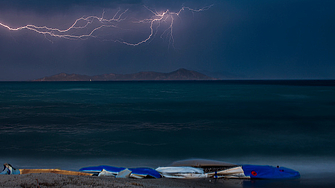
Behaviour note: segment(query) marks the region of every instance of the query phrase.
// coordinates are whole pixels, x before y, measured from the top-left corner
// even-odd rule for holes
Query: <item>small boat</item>
[[[94,174],[88,173],[73,171],[72,171],[57,169],[18,169],[20,170],[20,174],[24,174],[41,173],[50,173],[66,175],[70,175],[85,176],[91,176]]]

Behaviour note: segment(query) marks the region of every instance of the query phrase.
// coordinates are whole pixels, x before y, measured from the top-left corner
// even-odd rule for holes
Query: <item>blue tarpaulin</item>
[[[250,178],[263,179],[283,179],[296,178],[300,177],[300,176],[299,172],[296,171],[288,168],[280,167],[267,166],[255,165],[242,165],[242,166],[245,176],[250,176]]]
[[[103,170],[110,172],[114,174],[117,174],[122,171],[126,169],[127,168],[121,167],[115,167],[111,166],[101,165],[102,166],[98,166],[86,167],[82,168],[78,171],[91,172],[100,172]],[[161,178],[161,176],[156,170],[149,168],[128,168],[131,172],[131,174],[135,175],[151,177],[156,178]]]

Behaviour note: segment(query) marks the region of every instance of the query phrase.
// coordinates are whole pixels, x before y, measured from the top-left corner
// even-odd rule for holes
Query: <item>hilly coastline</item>
[[[204,74],[198,72],[185,69],[182,68],[172,72],[167,73],[155,72],[151,71],[145,72],[141,72],[130,74],[107,74],[91,76],[76,74],[70,74],[62,73],[34,80],[32,81],[135,81],[168,80],[217,80]]]

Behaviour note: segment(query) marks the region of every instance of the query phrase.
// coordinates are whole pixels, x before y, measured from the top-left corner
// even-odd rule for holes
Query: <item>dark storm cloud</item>
[[[0,3],[0,9],[15,9],[28,10],[32,10],[40,12],[55,11],[59,11],[63,9],[66,9],[71,8],[75,6],[83,6],[98,7],[109,8],[117,6],[123,4],[140,4],[143,2],[140,0],[1,0]]]
[[[228,75],[238,78],[284,79],[325,78],[335,78],[335,58],[334,13],[335,1],[327,0],[316,1],[308,0],[238,0],[174,0],[168,1],[146,0],[83,0],[51,1],[29,0],[0,0],[0,22],[16,27],[28,24],[46,25],[54,27],[67,27],[76,19],[82,16],[95,15],[101,16],[102,12],[106,10],[105,18],[111,18],[118,8],[122,10],[130,9],[124,17],[126,21],[118,24],[118,28],[105,29],[101,31],[102,37],[92,38],[85,40],[69,40],[46,36],[28,30],[14,31],[9,31],[0,26],[0,80],[24,80],[37,78],[62,72],[93,75],[107,73],[129,73],[141,71],[159,71],[166,72],[181,68],[185,68],[223,76]],[[174,19],[173,36],[174,42],[173,46],[167,34],[161,36],[170,24],[164,21],[151,40],[139,46],[128,46],[114,41],[115,39],[132,42],[137,42],[146,38],[150,33],[149,24],[137,24],[138,20],[151,18],[155,15],[143,6],[155,11],[178,11],[182,6],[186,6],[197,9],[214,4],[209,10],[201,12],[184,11],[180,16]]]

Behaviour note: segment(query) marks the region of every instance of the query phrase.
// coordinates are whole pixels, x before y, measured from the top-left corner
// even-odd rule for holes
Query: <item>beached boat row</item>
[[[132,168],[116,167],[103,165],[86,167],[79,169],[79,172],[75,171],[70,171],[55,169],[22,169],[16,170],[10,165],[6,164],[4,171],[0,174],[17,174],[40,173],[53,173],[69,175],[99,176],[109,176],[119,178],[174,178],[183,179],[206,178],[224,178],[231,179],[229,178],[248,179],[282,179],[299,178],[300,176],[299,172],[288,168],[276,166],[278,167],[263,165],[240,165],[218,161],[199,159],[194,159],[192,160],[184,160],[175,162],[166,167],[159,167],[155,169],[149,168]]]

